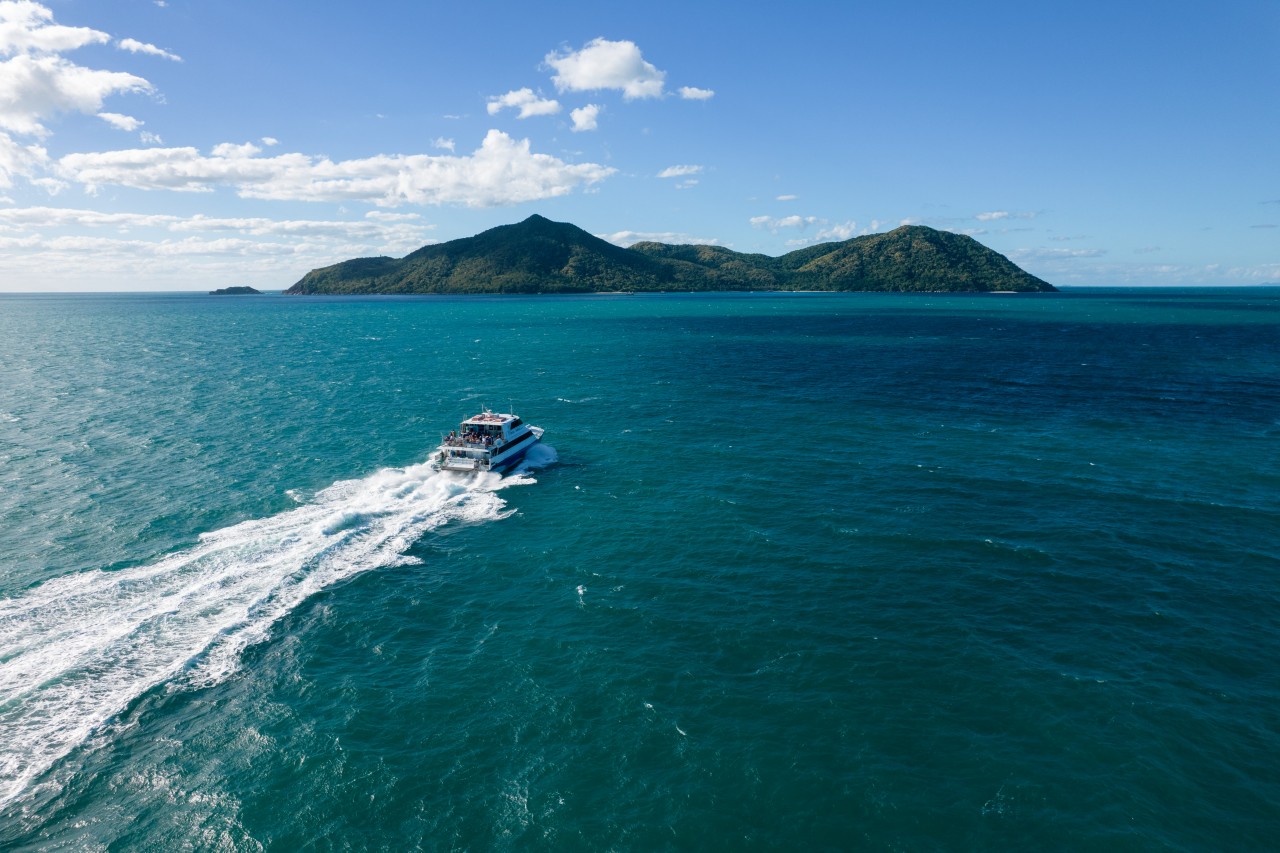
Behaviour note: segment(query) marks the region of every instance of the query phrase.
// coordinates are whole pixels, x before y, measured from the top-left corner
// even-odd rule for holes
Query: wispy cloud
[[[1002,210],[977,213],[974,218],[983,222],[988,222],[1001,220],[1010,218],[1027,219],[1033,219],[1038,215],[1038,211],[1011,212]]]
[[[125,131],[134,131],[144,123],[133,117],[121,114],[109,112],[99,112],[97,116],[112,126]]]
[[[696,237],[683,232],[658,232],[625,230],[606,234],[595,235],[602,239],[620,246],[626,247],[641,242],[657,242],[675,245],[695,244],[710,245],[722,245],[721,241],[717,238]]]
[[[117,46],[122,49],[134,53],[138,53],[156,56],[167,59],[172,61],[181,62],[182,58],[175,54],[151,44],[144,43],[140,41],[130,38],[125,38],[117,42]]]
[[[674,165],[664,169],[656,175],[659,178],[669,178],[689,176],[701,173],[704,168],[702,165]]]
[[[134,288],[140,275],[171,287],[188,287],[206,282],[250,279],[267,286],[286,287],[307,270],[348,257],[405,254],[430,242],[433,225],[423,222],[419,214],[373,211],[358,220],[276,220],[254,217],[233,218],[101,212],[87,209],[32,207],[0,209],[0,289],[37,285],[46,279],[48,269],[58,269],[68,280],[99,286],[104,282]],[[182,258],[182,264],[175,267],[173,258]]]
[[[750,218],[749,222],[754,227],[768,230],[774,233],[784,229],[805,229],[812,225],[825,223],[826,220],[813,216],[792,215],[779,218],[762,215]]]
[[[1017,262],[1032,261],[1067,260],[1097,258],[1107,255],[1106,249],[1088,248],[1075,249],[1059,248],[1041,248],[1016,249],[1007,253],[1008,258]]]

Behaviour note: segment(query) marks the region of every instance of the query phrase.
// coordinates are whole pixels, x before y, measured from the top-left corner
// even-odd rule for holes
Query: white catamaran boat
[[[489,471],[503,473],[516,466],[533,446],[539,443],[543,433],[540,427],[530,427],[514,414],[495,413],[486,411],[462,421],[458,430],[445,437],[439,448],[440,455],[435,465],[438,469],[446,471]]]

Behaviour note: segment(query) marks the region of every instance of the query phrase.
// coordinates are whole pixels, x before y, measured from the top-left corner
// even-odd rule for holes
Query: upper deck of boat
[[[505,424],[511,426],[517,425],[519,418],[512,414],[508,414],[488,412],[483,412],[462,422],[463,426],[471,425],[480,426],[503,425]]]

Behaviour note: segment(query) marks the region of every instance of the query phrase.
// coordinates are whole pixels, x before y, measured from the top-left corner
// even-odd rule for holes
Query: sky
[[[176,290],[248,285],[264,290],[286,289],[311,269],[354,257],[393,255],[541,214],[626,246],[639,240],[711,243],[769,255],[916,223],[967,234],[1056,285],[1235,285],[1280,283],[1280,0],[1034,3],[956,2],[599,3],[271,0],[0,0],[0,292]]]

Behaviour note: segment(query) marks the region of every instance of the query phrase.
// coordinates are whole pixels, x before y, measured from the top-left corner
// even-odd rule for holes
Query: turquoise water
[[[0,849],[153,850],[1268,849],[1280,831],[1280,290],[1118,291],[1011,296],[841,294],[488,298],[228,298],[180,295],[0,296]],[[506,480],[445,478],[422,464],[441,435],[485,404],[546,428],[547,450],[532,469]]]

